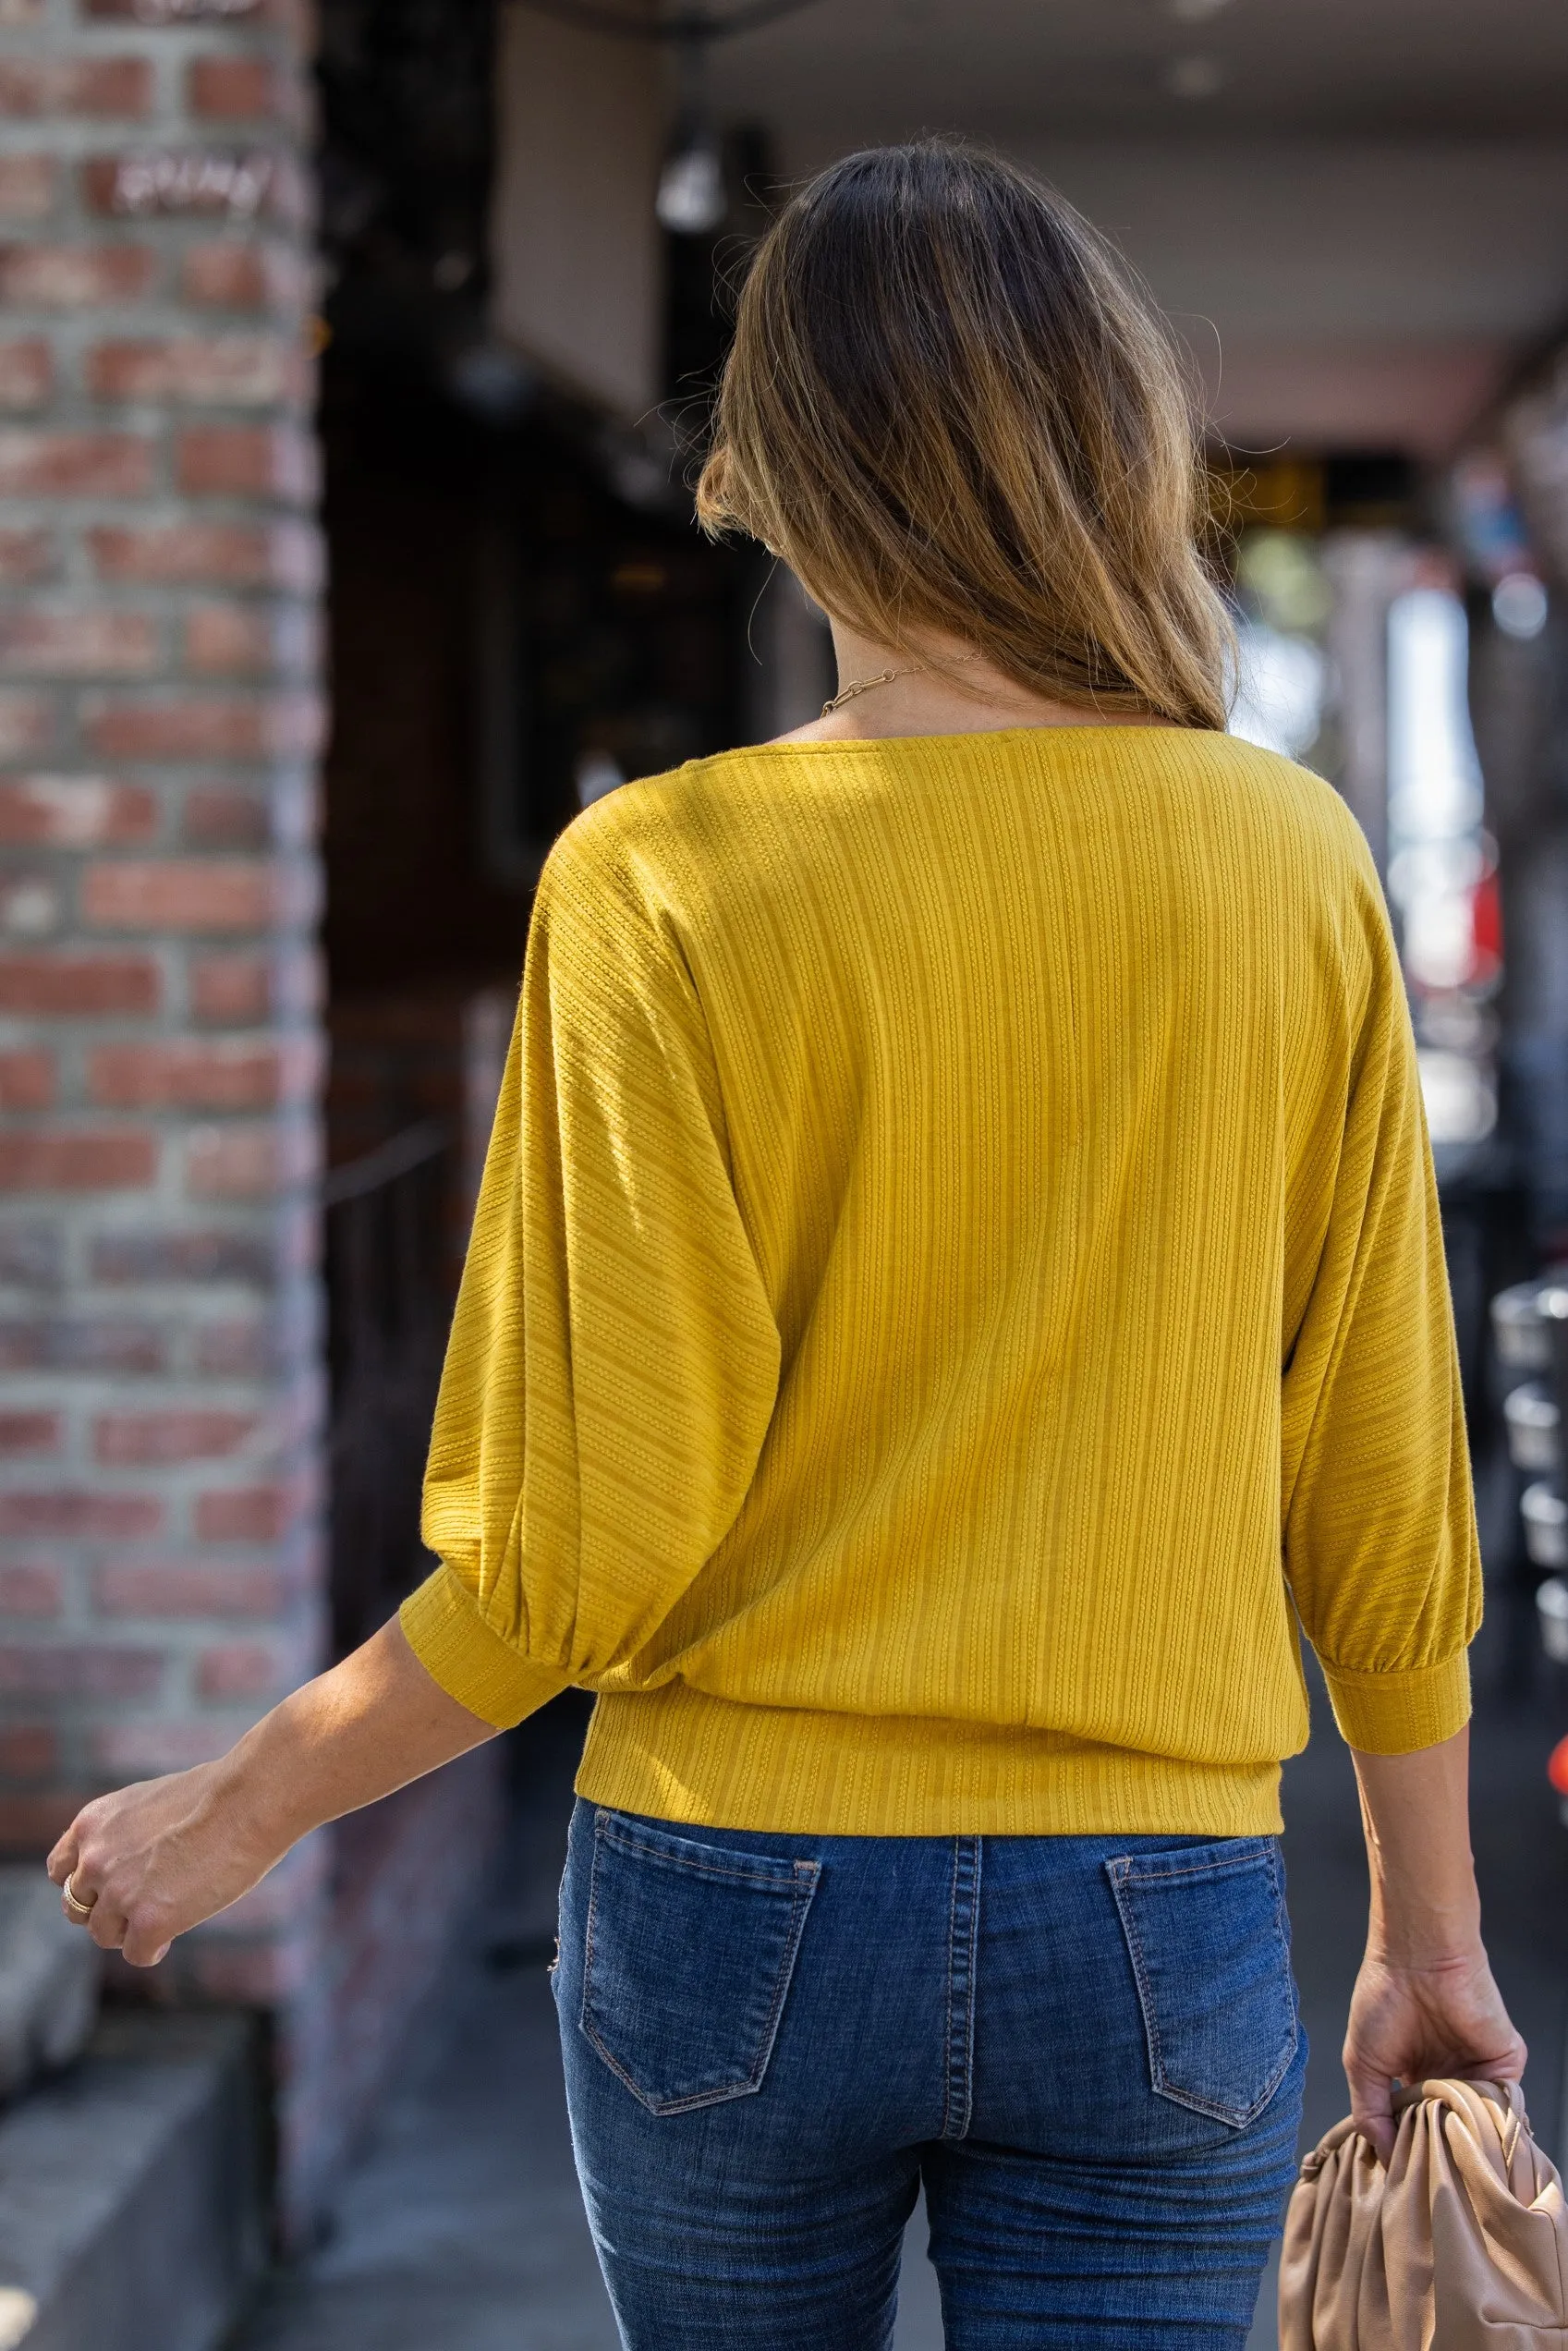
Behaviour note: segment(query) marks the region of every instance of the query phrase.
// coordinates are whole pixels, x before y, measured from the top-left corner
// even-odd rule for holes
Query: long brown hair
[[[964,639],[1025,688],[1080,707],[1155,713],[1182,725],[1223,727],[1231,625],[1198,553],[1207,504],[1193,407],[1164,325],[1104,241],[1058,193],[1002,157],[956,140],[931,139],[850,154],[795,194],[760,244],[744,286],[698,496],[699,517],[711,533],[736,527],[779,554],[829,613],[872,640],[906,650],[931,632]]]

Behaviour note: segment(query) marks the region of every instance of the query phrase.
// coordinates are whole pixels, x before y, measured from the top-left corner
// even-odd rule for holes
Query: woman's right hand
[[[48,1874],[67,1894],[67,1914],[106,1950],[119,1950],[138,1967],[158,1965],[174,1939],[238,1900],[280,1858],[290,1839],[284,1833],[268,1836],[243,1778],[229,1759],[118,1789],[93,1800],[79,1812],[47,1860]]]
[[[1523,2078],[1526,2047],[1509,2016],[1478,1940],[1470,1950],[1426,1965],[1392,1962],[1370,1949],[1362,1962],[1352,2000],[1343,2058],[1355,2124],[1386,2163],[1392,2154],[1394,2136],[1392,2100],[1394,2083],[1414,2084],[1431,2077],[1455,2077],[1508,2081]]]
[[[173,1939],[237,1900],[305,1833],[386,1794],[494,1736],[495,1727],[473,1715],[435,1682],[408,1645],[395,1616],[349,1657],[287,1697],[215,1762],[111,1793],[86,1805],[48,1859],[49,1873],[66,1894],[66,1913],[104,1948],[120,1948],[131,1965],[156,1966]]]

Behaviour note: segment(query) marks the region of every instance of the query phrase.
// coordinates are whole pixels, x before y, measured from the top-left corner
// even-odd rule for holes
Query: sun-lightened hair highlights
[[[956,141],[931,140],[851,154],[796,194],[760,247],[743,289],[697,504],[705,528],[747,531],[781,555],[826,610],[864,635],[904,651],[933,632],[972,643],[1026,689],[1101,713],[1153,713],[1176,725],[1223,728],[1232,635],[1227,613],[1199,554],[1206,491],[1192,401],[1166,330],[1111,250],[1061,196],[1004,159]]]

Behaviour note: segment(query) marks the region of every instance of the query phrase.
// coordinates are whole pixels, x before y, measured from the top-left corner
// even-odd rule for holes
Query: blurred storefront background
[[[0,1834],[30,1858],[95,1786],[219,1752],[261,1705],[380,1621],[422,1570],[415,1515],[421,1446],[541,859],[576,810],[626,779],[798,724],[832,687],[821,616],[760,550],[701,541],[688,487],[737,270],[791,181],[852,146],[933,128],[978,134],[1041,169],[1118,241],[1174,322],[1209,423],[1215,559],[1234,596],[1242,648],[1234,726],[1327,775],[1362,822],[1400,930],[1438,1158],[1477,1446],[1504,1460],[1488,1301],[1568,1258],[1568,18],[1549,1],[1149,0],[10,0],[0,7]],[[483,1758],[310,1851],[179,1956],[158,1997],[248,2003],[270,2018],[283,2213],[298,2235],[382,2090],[494,1830],[495,1774]],[[1493,1572],[1528,1603],[1539,1578],[1507,1489],[1489,1537]]]

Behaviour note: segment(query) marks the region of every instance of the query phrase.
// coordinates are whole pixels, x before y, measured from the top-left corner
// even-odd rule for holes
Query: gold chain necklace
[[[864,692],[906,676],[928,673],[928,664],[912,664],[906,667],[891,669],[864,679],[852,682],[824,702],[820,715],[824,718]],[[978,652],[954,658],[961,662],[978,660],[981,655]]]

